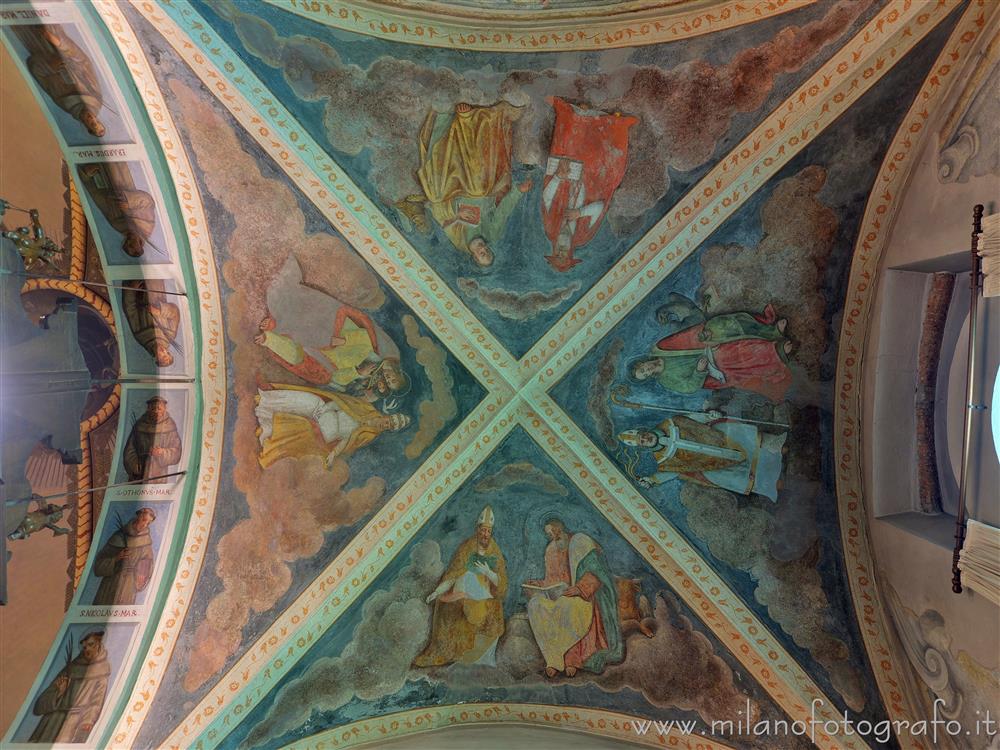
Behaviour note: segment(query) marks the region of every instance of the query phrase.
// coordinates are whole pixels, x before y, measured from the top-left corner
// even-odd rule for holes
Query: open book
[[[568,583],[559,582],[546,586],[540,586],[523,582],[522,587],[529,599],[533,596],[538,595],[542,595],[551,600],[559,599],[568,587]]]

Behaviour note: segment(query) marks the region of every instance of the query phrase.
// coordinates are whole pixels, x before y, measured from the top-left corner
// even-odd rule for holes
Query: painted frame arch
[[[430,1],[408,0],[397,4],[376,0],[264,0],[271,5],[331,27],[379,38],[418,45],[495,52],[554,52],[632,47],[678,40],[740,26],[794,10],[817,0],[724,0],[717,2],[681,0],[632,0],[620,3],[601,3],[597,8],[511,12]]]
[[[4,738],[4,746],[17,746],[25,735],[24,721],[46,678],[65,654],[61,646],[74,640],[68,637],[103,628],[115,632],[119,651],[104,709],[86,744],[101,747],[110,745],[109,734],[124,709],[124,703],[136,680],[138,667],[153,650],[154,631],[145,627],[146,621],[157,621],[179,576],[178,566],[190,548],[190,520],[204,514],[218,474],[219,443],[213,441],[212,421],[220,421],[225,365],[218,342],[218,288],[210,249],[181,205],[200,204],[198,196],[179,196],[174,186],[180,183],[169,165],[172,155],[159,136],[158,113],[149,110],[110,34],[90,4],[67,2],[39,6],[27,2],[5,4],[0,23],[0,37],[31,88],[57,138],[70,173],[73,206],[72,225],[74,239],[90,227],[110,292],[108,301],[98,296],[82,281],[82,265],[75,239],[69,278],[29,279],[24,289],[56,288],[90,300],[116,333],[125,385],[118,385],[98,415],[105,421],[119,407],[117,449],[111,472],[120,464],[120,449],[129,433],[124,406],[130,393],[158,392],[164,387],[185,392],[186,409],[179,433],[185,446],[181,477],[164,502],[159,485],[142,485],[128,495],[108,494],[99,519],[89,521],[95,542],[116,522],[112,512],[126,497],[129,508],[138,502],[156,506],[162,539],[144,601],[136,606],[93,606],[82,603],[83,586],[79,585],[92,568],[97,550],[95,544],[74,563],[74,579],[77,588],[51,650],[26,700]],[[52,25],[88,58],[101,93],[102,110],[116,125],[105,130],[106,137],[85,137],[58,108],[26,65],[24,44],[37,27]],[[125,324],[119,290],[124,282],[166,278],[178,293],[170,298],[180,309],[185,360],[182,368],[165,379],[127,360],[129,330]],[[135,187],[150,196],[155,214],[155,262],[129,262],[121,257],[108,226],[94,195],[81,184],[80,165],[118,165],[136,178]],[[83,423],[81,440],[95,424]],[[187,471],[187,465],[200,467],[197,472]],[[202,504],[196,508],[200,489]]]

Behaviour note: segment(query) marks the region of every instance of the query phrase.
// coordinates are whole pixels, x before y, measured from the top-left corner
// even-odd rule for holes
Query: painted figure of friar
[[[98,116],[103,104],[103,94],[93,62],[83,49],[72,40],[60,24],[48,25],[13,25],[9,27],[28,51],[26,65],[31,76],[56,105],[81,123],[91,135],[100,138],[107,132]]]
[[[550,541],[544,553],[545,579],[523,583],[528,596],[527,615],[536,641],[546,662],[545,673],[550,679],[563,672],[571,678],[581,669],[596,673],[602,672],[608,664],[620,663],[624,657],[624,642],[621,631],[616,583],[600,548],[591,537],[583,533],[569,533],[560,518],[549,518],[544,525],[544,532]]]
[[[285,384],[260,387],[255,400],[255,412],[259,426],[257,434],[260,446],[259,462],[263,469],[284,458],[301,458],[312,455],[324,458],[327,468],[331,468],[338,457],[346,458],[371,443],[384,433],[404,430],[411,422],[409,415],[400,413],[388,414],[381,412],[365,399],[309,387]]]
[[[134,605],[139,592],[145,590],[151,579],[155,559],[149,527],[156,518],[155,512],[149,507],[136,510],[135,517],[113,534],[100,550],[94,564],[94,574],[102,579],[93,601],[94,605]]]
[[[424,203],[435,221],[458,250],[469,255],[477,265],[486,267],[493,263],[496,244],[502,237],[505,226],[523,194],[530,190],[532,184],[529,179],[514,188],[511,167],[513,123],[521,116],[521,109],[504,101],[488,106],[474,106],[467,103],[457,103],[453,115],[430,111],[419,134],[420,164],[416,174],[424,195],[409,197],[397,207],[419,227],[425,226]]]
[[[503,602],[508,586],[506,564],[503,554],[493,537],[494,513],[488,505],[478,519],[475,533],[458,547],[438,585],[425,601],[434,604],[430,639],[426,647],[413,662],[414,667],[444,666],[455,662],[496,666],[496,646],[505,629]]]
[[[132,257],[142,257],[156,226],[156,204],[151,194],[137,188],[129,165],[124,162],[84,163],[79,168],[82,183],[94,204],[115,231],[122,235],[121,251]]]
[[[175,360],[170,349],[176,339],[180,323],[180,314],[179,307],[168,300],[162,289],[162,282],[148,281],[127,281],[123,283],[122,294],[122,306],[124,315],[134,337],[139,344],[150,353],[158,367],[163,368],[170,367]]]
[[[744,495],[756,493],[776,502],[783,465],[783,451],[786,433],[765,433],[755,425],[743,421],[725,418],[719,411],[689,413],[668,417],[654,427],[628,430],[619,434],[619,439],[624,445],[652,451],[657,465],[656,471],[650,475],[637,477],[638,485],[648,488],[675,478],[711,487],[717,487]]]
[[[171,467],[181,462],[182,444],[176,424],[168,412],[167,401],[163,397],[155,396],[146,401],[147,411],[137,419],[125,444],[123,462],[129,481],[143,480],[149,483],[166,483]]]
[[[107,654],[103,644],[104,633],[99,631],[90,633],[80,641],[80,653],[65,666],[34,702],[32,709],[33,714],[42,718],[30,736],[28,742],[50,744],[86,742],[102,711],[108,690],[111,672]]]

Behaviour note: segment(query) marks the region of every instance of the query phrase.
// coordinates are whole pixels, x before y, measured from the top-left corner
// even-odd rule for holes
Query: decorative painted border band
[[[420,734],[460,726],[516,724],[522,726],[538,726],[655,747],[669,747],[681,750],[734,750],[733,746],[700,735],[688,735],[671,728],[662,734],[646,720],[620,713],[575,706],[558,706],[518,703],[470,703],[417,709],[359,721],[328,730],[285,746],[282,750],[325,750],[367,747],[374,747],[387,739]],[[646,731],[637,730],[636,724],[646,727]]]
[[[721,3],[658,2],[655,7],[641,9],[634,3],[624,4],[618,13],[615,5],[603,5],[589,16],[580,9],[531,13],[516,13],[435,3],[422,6],[360,0],[264,0],[271,5],[334,28],[393,41],[433,47],[444,47],[485,52],[554,52],[632,47],[679,40],[735,27],[768,18],[812,4],[817,0],[727,0]]]
[[[903,681],[913,679],[905,659],[901,666],[889,642],[895,637],[878,582],[870,539],[862,469],[862,380],[865,344],[870,333],[871,318],[881,258],[900,207],[900,197],[913,170],[927,136],[926,127],[935,109],[941,106],[950,82],[961,72],[962,64],[970,57],[988,20],[1000,15],[1000,4],[988,0],[974,0],[964,13],[939,56],[890,145],[870,194],[854,250],[839,341],[835,394],[834,449],[840,526],[847,573],[858,622],[881,695],[893,720],[921,720],[917,707],[908,705]],[[905,735],[898,737],[903,748],[927,748],[926,739]]]

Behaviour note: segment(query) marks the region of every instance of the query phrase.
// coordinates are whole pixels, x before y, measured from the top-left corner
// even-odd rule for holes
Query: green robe
[[[656,379],[664,388],[679,393],[693,393],[703,388],[706,378],[712,373],[697,370],[699,361],[707,355],[706,350],[737,341],[753,339],[774,342],[778,354],[784,361],[788,358],[777,344],[787,337],[773,324],[762,323],[746,312],[717,315],[701,323],[696,342],[692,341],[688,347],[666,350],[654,346],[649,355],[664,360],[664,367]],[[687,329],[668,337],[664,341],[689,336],[693,329]]]
[[[593,601],[597,605],[602,625],[608,645],[606,649],[598,650],[584,662],[583,668],[590,672],[601,673],[607,665],[622,662],[625,650],[619,619],[616,583],[600,551],[595,549],[587,553],[577,565],[575,580],[579,581],[589,572],[602,583],[595,593]]]

